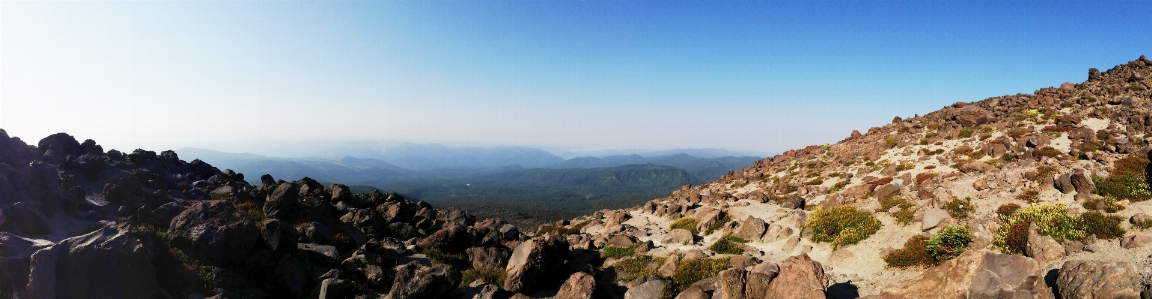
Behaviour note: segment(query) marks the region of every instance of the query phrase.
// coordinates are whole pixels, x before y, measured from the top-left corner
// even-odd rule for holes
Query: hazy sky
[[[259,139],[294,140],[383,139],[463,145],[518,145],[576,149],[633,148],[723,148],[764,153],[841,140],[852,130],[885,124],[894,117],[926,113],[957,101],[974,101],[1005,94],[1030,93],[1041,87],[1084,81],[1091,66],[1103,70],[1152,52],[1152,22],[1148,22],[1151,2],[1031,1],[1014,3],[951,1],[816,2],[808,1],[565,1],[213,2],[1,2],[0,7],[0,127],[31,142],[60,130],[116,149],[195,146],[199,142]]]

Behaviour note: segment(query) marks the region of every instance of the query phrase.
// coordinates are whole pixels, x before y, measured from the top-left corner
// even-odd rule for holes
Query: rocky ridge
[[[259,185],[245,183],[243,174],[218,169],[201,161],[182,162],[174,152],[104,150],[92,140],[81,141],[60,132],[30,145],[0,129],[0,297],[29,298],[849,298],[864,297],[895,298],[1138,298],[1152,296],[1152,234],[1143,230],[1152,226],[1152,193],[1148,189],[1148,146],[1152,138],[1152,62],[1143,57],[1105,72],[1090,70],[1088,81],[946,107],[938,111],[852,134],[838,143],[789,151],[701,186],[689,186],[635,208],[610,210],[534,228],[518,227],[496,218],[480,219],[456,208],[439,209],[391,193],[355,194],[342,184],[324,186],[308,178],[285,182],[264,174]]]

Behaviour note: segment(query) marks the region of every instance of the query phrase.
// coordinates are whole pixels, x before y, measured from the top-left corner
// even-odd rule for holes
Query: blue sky
[[[1027,1],[1023,2],[835,1],[636,1],[138,2],[4,2],[0,2],[0,127],[31,142],[60,130],[120,149],[143,147],[157,150],[225,141],[286,140],[394,140],[462,145],[519,145],[571,150],[612,149],[722,148],[768,154],[808,145],[839,141],[854,130],[885,124],[895,116],[923,114],[958,101],[974,101],[1005,94],[1030,93],[1039,88],[1084,80],[1090,66],[1103,70],[1134,59],[1152,49],[1152,22],[1147,22],[1150,2]]]

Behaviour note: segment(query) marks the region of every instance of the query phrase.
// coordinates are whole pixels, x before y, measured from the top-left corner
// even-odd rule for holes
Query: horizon
[[[249,140],[315,141],[396,140],[420,144],[436,143],[452,146],[521,146],[546,150],[718,148],[767,156],[791,149],[840,141],[852,132],[888,123],[892,118],[926,114],[958,101],[971,102],[1084,80],[1089,67],[1104,70],[1134,59],[1152,48],[1152,40],[1140,39],[1152,26],[1136,21],[1152,5],[1144,2],[1078,3],[845,3],[835,2],[795,3],[526,2],[275,3],[253,2],[166,3],[141,2],[93,3],[0,2],[0,128],[31,143],[58,131],[98,142],[107,148],[163,150]]]

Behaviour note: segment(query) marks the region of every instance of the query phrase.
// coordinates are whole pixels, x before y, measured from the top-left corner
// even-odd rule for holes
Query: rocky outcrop
[[[766,293],[761,296],[753,296],[753,298],[795,298],[799,299],[810,298],[824,298],[828,284],[827,277],[825,277],[823,266],[819,262],[811,260],[806,253],[786,258],[779,266],[778,275],[769,283]]]
[[[1124,262],[1079,261],[1066,261],[1059,270],[1056,282],[1056,287],[1061,298],[1068,299],[1113,298],[1141,298],[1141,292],[1144,288],[1141,282],[1141,276],[1132,263]]]
[[[449,296],[460,284],[461,278],[460,272],[450,265],[440,264],[429,267],[413,263],[397,266],[393,287],[388,293],[389,298],[398,299],[441,298]]]
[[[924,294],[935,294],[939,298],[1053,298],[1052,292],[1045,285],[1042,269],[1035,260],[1019,255],[1009,255],[970,250],[965,252],[958,257],[926,270],[918,277],[908,280],[895,282],[883,288],[880,295],[883,298],[923,298]]]
[[[561,286],[554,298],[557,299],[589,299],[593,298],[593,293],[596,289],[596,282],[594,277],[584,272],[577,272],[570,276]]]
[[[191,257],[216,265],[221,265],[225,263],[242,263],[261,235],[259,231],[251,221],[242,216],[230,202],[224,201],[203,201],[194,204],[173,219],[167,232],[168,239],[173,246],[180,249]]]
[[[556,271],[564,264],[569,252],[569,244],[565,239],[555,235],[547,235],[542,238],[525,241],[515,248],[506,267],[507,275],[503,288],[511,292],[530,292],[545,287],[559,275],[568,275],[560,271]]]
[[[152,252],[137,239],[133,237],[124,228],[106,227],[87,234],[67,239],[49,248],[39,251],[32,255],[30,279],[28,285],[28,291],[32,298],[152,298],[158,294],[157,273],[152,263]]]

